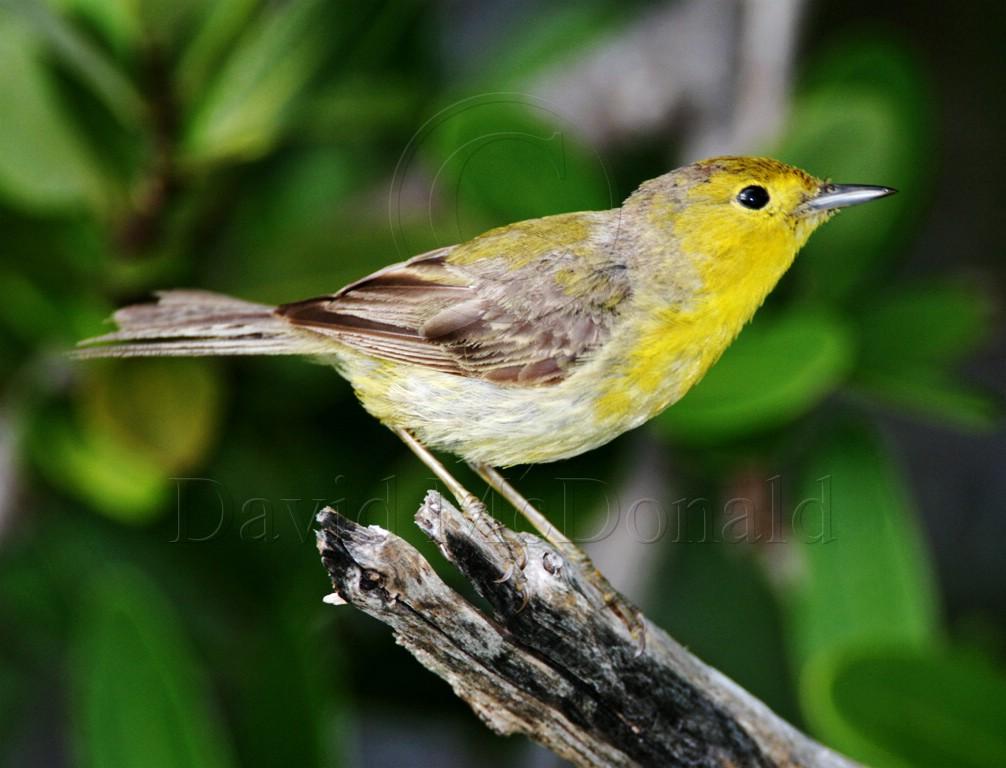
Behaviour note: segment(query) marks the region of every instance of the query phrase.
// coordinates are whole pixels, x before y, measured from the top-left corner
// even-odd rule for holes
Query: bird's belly
[[[637,403],[619,413],[602,413],[597,404],[605,392],[605,384],[620,385],[616,377],[606,380],[602,371],[580,371],[558,384],[532,387],[503,386],[489,381],[438,372],[425,368],[391,364],[355,354],[342,355],[335,365],[349,379],[366,409],[387,425],[407,429],[427,446],[452,453],[470,461],[502,467],[528,463],[542,463],[570,457],[602,445],[646,420],[649,409]]]

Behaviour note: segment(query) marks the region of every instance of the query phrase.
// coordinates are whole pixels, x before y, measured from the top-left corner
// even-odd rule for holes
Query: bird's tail
[[[273,313],[274,307],[244,301],[220,294],[196,290],[174,290],[157,293],[157,302],[129,306],[119,310],[112,316],[119,330],[82,341],[73,355],[81,359],[108,357],[256,355],[311,354],[318,343]]]

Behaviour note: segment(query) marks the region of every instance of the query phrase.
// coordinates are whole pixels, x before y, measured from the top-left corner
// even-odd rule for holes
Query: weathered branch
[[[492,607],[490,617],[449,588],[411,545],[382,528],[357,524],[326,508],[319,516],[318,547],[338,597],[391,626],[398,641],[429,669],[447,681],[492,730],[502,734],[523,733],[579,766],[812,766],[848,768],[856,764],[810,740],[726,677],[696,659],[659,628],[647,621],[645,647],[613,612],[605,609],[593,584],[537,537],[495,526],[490,530],[475,530],[463,515],[436,492],[430,492],[416,515],[417,523]]]

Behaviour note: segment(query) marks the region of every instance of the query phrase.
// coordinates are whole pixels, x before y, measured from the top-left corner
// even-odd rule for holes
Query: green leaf
[[[986,292],[962,283],[934,283],[908,287],[868,304],[854,314],[859,330],[861,352],[855,380],[856,388],[891,404],[972,429],[988,429],[1002,416],[1002,406],[989,395],[973,390],[956,380],[948,368],[973,351],[988,334],[993,314],[992,302]]]
[[[262,13],[240,38],[198,107],[187,129],[183,144],[184,159],[193,164],[255,158],[267,152],[282,135],[294,101],[314,74],[323,58],[326,40],[325,5],[321,0],[292,0]]]
[[[67,419],[55,414],[44,414],[35,422],[30,438],[30,450],[35,463],[51,483],[84,501],[90,506],[120,522],[140,523],[149,521],[160,508],[168,489],[166,475],[151,460],[129,449],[103,433],[80,429]]]
[[[490,94],[460,101],[434,117],[412,140],[432,169],[431,198],[445,198],[444,208],[455,212],[454,220],[439,238],[444,244],[465,241],[485,230],[487,213],[490,226],[563,212],[611,208],[620,200],[601,158],[577,142],[571,129],[543,105],[521,94]]]
[[[962,429],[980,432],[996,428],[1001,424],[1004,414],[1002,398],[990,393],[970,388],[938,370],[919,366],[906,366],[896,371],[868,371],[857,374],[855,389],[894,407],[898,407],[922,416],[928,416]]]
[[[816,293],[831,298],[852,297],[867,277],[890,263],[898,239],[918,216],[930,187],[933,126],[928,85],[920,65],[910,54],[892,42],[856,40],[838,45],[814,62],[804,91],[796,98],[786,134],[775,154],[786,161],[837,182],[881,184],[898,188],[899,194],[883,201],[842,213],[811,238],[796,266],[797,273]]]
[[[230,0],[229,2],[211,3],[203,9],[204,18],[193,38],[185,48],[176,70],[177,87],[183,100],[190,102],[210,78],[229,46],[245,25],[257,7],[257,0]]]
[[[845,653],[823,660],[806,679],[802,691],[809,722],[819,736],[838,749],[876,768],[978,768],[1006,765],[1006,680],[1001,671],[979,658],[967,656],[941,656],[893,651]]]
[[[284,766],[337,768],[341,765],[338,734],[333,727],[346,694],[337,669],[337,660],[343,648],[332,642],[332,632],[323,632],[317,594],[310,594],[315,581],[309,578],[305,581],[300,569],[288,569],[278,585],[282,590],[280,599],[273,597],[269,621],[242,630],[240,651],[235,652],[228,682],[235,693],[234,729],[241,751],[241,764],[246,768],[270,768]],[[306,591],[310,601],[295,595]],[[247,669],[255,669],[257,674],[248,674]]]
[[[237,205],[215,262],[224,280],[220,287],[234,294],[277,303],[298,295],[311,295],[320,285],[335,288],[397,259],[387,232],[387,219],[365,216],[349,203],[362,185],[369,183],[368,167],[362,152],[348,152],[343,146],[319,145],[284,152],[255,170],[255,183],[250,183]]]
[[[0,114],[4,115],[3,128],[0,132],[0,194],[32,209],[79,207],[87,203],[97,207],[104,201],[104,182],[91,156],[86,150],[73,125],[59,105],[54,91],[40,63],[41,50],[37,38],[18,17],[0,14]]]
[[[115,116],[126,126],[137,128],[144,115],[144,105],[142,99],[127,77],[110,61],[103,51],[60,14],[53,11],[47,3],[34,0],[13,0],[13,6],[31,26],[52,53],[93,90]],[[125,26],[135,23],[130,17],[135,15],[120,3],[91,3],[86,0],[79,0],[84,11],[94,9],[101,19],[123,28],[115,33],[136,34],[136,29],[126,31]],[[102,11],[95,9],[100,4]]]
[[[936,600],[931,569],[903,482],[882,447],[869,432],[856,426],[826,431],[827,444],[808,460],[793,513],[793,541],[799,565],[788,594],[791,637],[798,671],[802,674],[809,664],[824,655],[851,647],[886,647],[929,648],[937,642]]]
[[[166,476],[186,470],[201,460],[216,433],[220,417],[221,391],[216,369],[205,360],[183,359],[144,359],[123,361],[104,361],[88,365],[88,380],[83,388],[81,406],[84,423],[90,432],[103,435],[155,464]]]
[[[907,365],[913,366],[957,362],[974,350],[988,334],[993,316],[992,298],[982,289],[962,283],[943,282],[909,286],[879,298],[856,312],[854,320],[861,330],[860,365],[871,370],[888,371]]]
[[[138,571],[120,566],[107,568],[88,584],[72,659],[74,742],[81,765],[104,768],[199,766],[203,768],[223,768],[234,764],[231,748],[209,703],[210,692],[196,658],[179,628],[179,618],[163,594]]]
[[[698,385],[657,419],[658,428],[673,437],[705,442],[730,439],[785,424],[810,410],[842,382],[852,362],[852,342],[843,324],[835,316],[799,308],[779,317],[760,316],[750,328],[746,329]]]
[[[137,4],[143,26],[144,42],[148,47],[154,47],[171,55],[188,40],[194,27],[206,11],[207,4],[205,0],[143,0]],[[236,0],[229,0],[226,5],[234,4]]]
[[[70,294],[60,293],[61,286],[41,285],[20,270],[0,267],[0,324],[12,336],[36,346],[46,346],[59,341],[64,348],[80,339],[100,331],[110,310],[93,294],[81,291]],[[56,260],[49,252],[50,262]]]
[[[64,15],[78,15],[88,20],[118,53],[129,53],[136,47],[142,36],[142,27],[137,4],[134,0],[48,0],[49,5]]]
[[[341,79],[318,91],[302,109],[298,123],[298,135],[320,143],[373,141],[395,130],[412,129],[416,111],[422,98],[416,83],[406,80],[397,80],[386,76],[358,76]]]

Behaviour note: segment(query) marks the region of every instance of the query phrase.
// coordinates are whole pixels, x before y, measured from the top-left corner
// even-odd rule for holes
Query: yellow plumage
[[[800,204],[817,193],[823,183],[795,169],[769,160],[719,159],[698,167],[701,180],[681,172],[648,183],[621,208],[587,223],[582,213],[528,221],[476,239],[447,258],[470,267],[482,260],[501,260],[518,269],[557,251],[565,263],[554,279],[571,295],[594,289],[598,263],[612,256],[590,243],[607,243],[634,278],[633,291],[614,307],[620,317],[609,340],[558,384],[528,388],[464,378],[416,366],[375,364],[364,356],[343,352],[336,356],[367,409],[384,422],[413,431],[423,443],[451,451],[471,461],[497,466],[558,460],[589,450],[648,420],[683,396],[721,355],[792,262],[799,248],[828,213],[799,218],[793,214]],[[772,204],[757,212],[729,204],[739,190],[754,183],[773,188]]]
[[[338,292],[274,309],[204,293],[166,294],[160,304],[128,308],[115,316],[122,330],[96,341],[115,344],[88,348],[83,355],[304,353],[332,363],[351,382],[365,407],[386,425],[412,433],[423,444],[452,452],[475,464],[501,466],[557,460],[589,450],[642,423],[682,397],[717,360],[792,263],[810,234],[839,208],[891,193],[887,188],[835,186],[771,159],[741,157],[704,160],[646,182],[617,209],[559,215],[512,224],[383,270]]]

